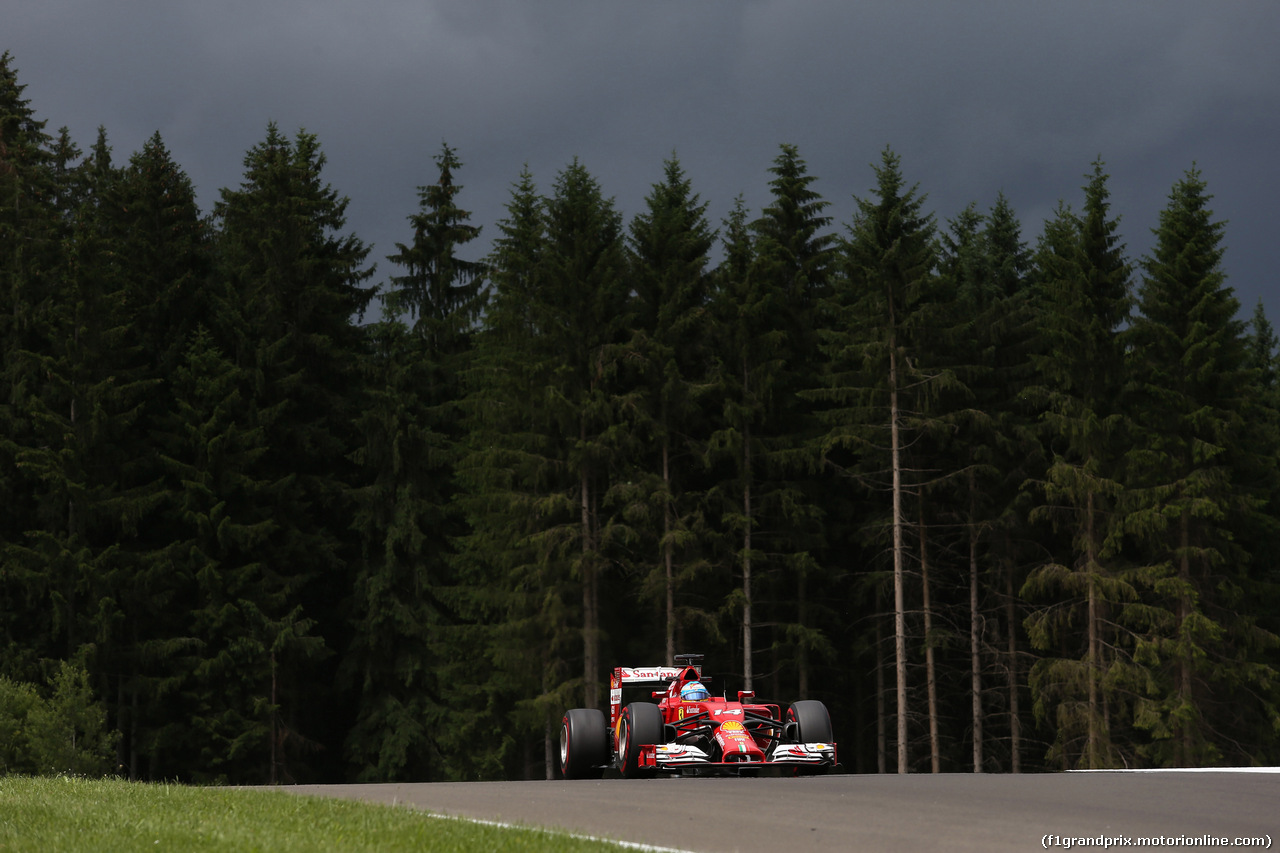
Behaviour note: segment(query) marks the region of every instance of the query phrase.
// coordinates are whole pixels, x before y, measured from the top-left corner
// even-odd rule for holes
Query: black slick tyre
[[[603,773],[603,766],[609,762],[609,747],[608,728],[602,712],[597,709],[574,709],[566,712],[563,718],[560,742],[560,767],[564,779],[600,779]]]
[[[656,704],[641,702],[635,702],[628,705],[623,711],[619,725],[618,750],[622,775],[628,778],[635,778],[653,774],[652,768],[640,768],[639,761],[642,747],[661,743],[663,724],[661,712]]]
[[[830,716],[824,704],[817,700],[799,700],[790,706],[787,713],[787,722],[795,724],[795,741],[801,743],[811,743],[816,742],[829,743],[834,740]]]
[[[829,713],[822,701],[812,700],[799,700],[790,706],[787,713],[788,728],[794,726],[793,730],[795,742],[804,743],[831,743],[834,739]],[[801,776],[821,775],[826,773],[828,768],[824,767],[807,766],[796,768],[795,774]]]

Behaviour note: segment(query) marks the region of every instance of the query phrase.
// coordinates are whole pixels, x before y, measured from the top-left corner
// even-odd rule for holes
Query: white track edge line
[[[684,849],[651,845],[638,842],[632,842],[534,826],[467,817],[458,815],[428,812],[423,812],[426,816],[439,819],[455,820],[504,829],[532,831],[586,841],[610,844],[644,853],[698,853]]]
[[[1189,767],[1185,768],[1133,768],[1097,769],[1079,769],[1067,770],[1068,773],[1280,773],[1280,767]]]

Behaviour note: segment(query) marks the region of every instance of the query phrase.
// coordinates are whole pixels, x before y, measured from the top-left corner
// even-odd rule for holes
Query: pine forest
[[[192,184],[157,133],[125,161],[114,157],[105,129],[87,149],[38,119],[7,53],[0,73],[0,773],[106,773],[139,779],[235,784],[552,778],[563,710],[607,705],[609,668],[670,663],[677,653],[702,652],[716,688],[751,689],[768,701],[823,700],[848,772],[1009,772],[1280,763],[1280,407],[1276,335],[1261,305],[1242,310],[1220,268],[1228,237],[1198,168],[1174,176],[1149,256],[1131,258],[1110,203],[1111,178],[1099,157],[1030,241],[1006,197],[940,219],[892,147],[882,150],[848,221],[836,220],[797,147],[783,143],[762,171],[769,203],[716,222],[675,155],[658,165],[642,210],[628,221],[582,161],[552,176],[514,175],[503,219],[483,236],[467,211],[465,154],[445,145],[423,166],[416,210],[403,210],[403,241],[378,253],[347,229],[347,197],[327,182],[321,140],[271,125],[244,157],[243,181],[201,212]]]

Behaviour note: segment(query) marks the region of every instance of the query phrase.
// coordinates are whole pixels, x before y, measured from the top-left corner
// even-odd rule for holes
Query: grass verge
[[[261,851],[267,853],[290,851],[416,851],[597,851],[622,849],[612,844],[535,829],[512,829],[430,817],[409,808],[294,795],[290,793],[62,777],[50,778],[0,777],[0,851],[61,851],[65,853],[104,853],[148,851]]]

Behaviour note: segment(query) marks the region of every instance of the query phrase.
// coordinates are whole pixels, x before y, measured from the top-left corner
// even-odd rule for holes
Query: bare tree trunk
[[[861,735],[867,731],[866,722],[867,715],[865,685],[864,679],[858,678],[853,681],[853,732],[855,732],[853,774],[863,775],[867,773],[867,761],[868,755],[865,746],[865,738]]]
[[[1187,590],[1190,586],[1191,574],[1189,546],[1190,534],[1190,512],[1184,508],[1180,521],[1180,546],[1179,577]],[[1179,698],[1184,707],[1193,707],[1193,675],[1190,655],[1184,652],[1179,661]],[[1195,766],[1194,745],[1194,731],[1190,721],[1183,719],[1181,723],[1181,745],[1182,757],[1180,763],[1184,766]],[[1184,591],[1180,597],[1179,610],[1179,635],[1191,614],[1191,602],[1189,594]]]
[[[983,728],[980,639],[981,626],[979,604],[978,534],[976,528],[976,481],[972,468],[969,473],[969,490],[970,496],[969,575],[970,638],[973,746],[973,773],[983,773]]]
[[[584,466],[581,476],[582,575],[583,613],[583,650],[584,707],[598,708],[598,647],[599,643],[597,573],[591,511],[591,487],[589,469]],[[585,438],[585,424],[582,431]]]
[[[748,427],[747,438],[744,442],[744,469],[747,473],[743,493],[745,524],[743,549],[743,591],[744,595],[743,612],[743,653],[744,689],[749,691],[753,689],[752,644],[752,562],[751,555],[752,539],[751,484],[750,480],[751,460],[749,433]]]
[[[1108,741],[1111,729],[1110,720],[1110,710],[1109,695],[1105,692],[1100,692],[1101,710],[1101,714],[1102,718],[1100,731],[1107,734]]]
[[[139,707],[138,686],[136,682],[132,685],[129,748],[129,779],[135,781],[138,777],[138,746],[139,736],[138,729]]]
[[[918,526],[922,588],[922,599],[925,639],[926,676],[930,743],[931,772],[936,774],[941,772],[935,661],[929,576],[929,566],[926,530],[924,524],[924,503],[922,492],[919,499],[920,518]]]
[[[116,718],[116,728],[119,735],[116,744],[116,758],[117,768],[125,766],[126,762],[126,745],[124,714],[125,702],[124,675],[120,673],[117,677],[116,706],[117,711]],[[135,778],[131,775],[130,780],[134,782]]]
[[[552,721],[547,719],[544,730],[544,755],[545,779],[549,781],[554,780],[558,763],[558,734]]]
[[[892,485],[892,526],[894,573],[896,698],[897,706],[897,773],[904,774],[908,772],[907,735],[907,707],[906,638],[904,588],[902,494],[897,375],[896,336],[891,330],[889,342],[890,370],[889,376]]]
[[[809,682],[807,647],[803,638],[797,650],[798,689],[800,698],[808,698]],[[798,622],[802,628],[806,626],[807,620],[807,574],[802,568],[797,577],[797,588]]]
[[[277,712],[277,679],[275,654],[273,650],[270,654],[271,686],[270,729],[270,757],[269,784],[275,785],[279,782],[277,773],[278,763],[277,745],[278,741]]]
[[[743,611],[743,664],[744,690],[753,690],[752,641],[752,561],[751,556],[753,519],[752,514],[751,492],[752,476],[751,432],[749,421],[743,428],[743,500],[744,522],[743,551],[743,592],[744,596]],[[743,367],[743,392],[745,401],[749,393],[749,372],[744,358]]]
[[[1086,768],[1095,769],[1101,767],[1101,734],[1098,723],[1100,708],[1098,684],[1098,672],[1100,652],[1099,620],[1100,614],[1097,585],[1094,575],[1097,570],[1097,557],[1094,536],[1094,497],[1091,492],[1087,498],[1086,543],[1086,566],[1088,626],[1087,675],[1088,713]]]
[[[875,645],[876,665],[875,669],[876,683],[877,741],[877,772],[884,775],[887,771],[887,735],[885,689],[883,642],[883,635],[879,615],[875,621]]]
[[[73,574],[65,588],[66,612],[67,660],[73,659],[78,646],[78,639],[76,629],[77,591],[79,587],[79,569],[72,569]],[[76,540],[78,521],[74,499],[68,499],[67,510],[67,530],[68,548],[74,547],[79,544]],[[77,409],[74,395],[70,401],[69,414],[71,430],[74,434],[77,418]],[[74,335],[78,338],[78,325]]]
[[[1006,618],[1008,629],[1008,685],[1009,693],[1011,773],[1021,773],[1020,756],[1021,729],[1019,703],[1019,672],[1017,643],[1016,602],[1014,595],[1013,564],[1009,564],[1006,576]]]
[[[675,627],[676,623],[674,597],[674,587],[673,554],[670,540],[672,523],[671,514],[671,484],[669,458],[669,440],[664,438],[662,453],[664,492],[663,541],[663,556],[665,568],[666,600],[666,664],[673,667],[675,658]]]
[[[554,779],[558,762],[558,732],[555,731],[551,712],[548,708],[544,722],[544,752],[543,756],[544,772],[544,778],[549,781]],[[547,658],[548,653],[544,651],[544,658],[542,662],[542,690],[544,695],[550,692],[553,682],[553,672],[552,665]]]

